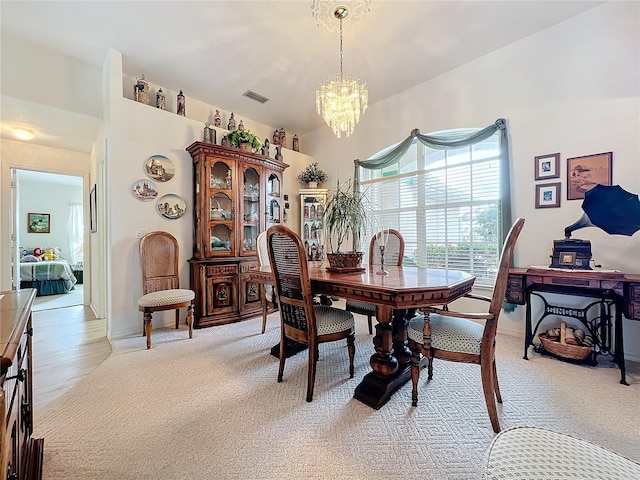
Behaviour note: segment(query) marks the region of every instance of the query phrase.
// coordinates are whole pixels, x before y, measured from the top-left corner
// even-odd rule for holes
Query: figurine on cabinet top
[[[278,133],[279,137],[279,145],[280,145],[285,148],[286,148],[286,133],[284,128],[280,128]]]
[[[185,97],[181,88],[177,97],[177,114],[182,116],[186,116],[186,112]]]
[[[216,143],[216,132],[215,130],[211,128],[210,123],[206,122],[205,125],[203,135],[203,142],[210,143]]]
[[[166,110],[166,100],[165,95],[161,88],[157,91],[156,98],[156,106],[157,108],[162,110]]]
[[[276,145],[276,146],[280,144],[280,140],[279,133],[278,129],[275,129],[273,135],[272,140],[274,145]]]
[[[269,156],[269,141],[266,137],[261,150],[262,155]]]
[[[240,120],[238,126],[238,131],[244,131],[245,129],[243,122],[243,120]]]
[[[222,138],[221,141],[221,145],[224,146],[230,146],[230,142],[227,133],[224,133]]]
[[[281,153],[281,148],[282,148],[279,144],[277,147],[276,145],[276,150],[275,159],[281,161],[283,161],[283,157]]]
[[[142,74],[142,78],[138,79],[134,87],[134,97],[135,101],[146,104],[148,105],[149,101],[149,86],[144,74]]]
[[[297,152],[299,152],[299,140],[296,133],[294,136],[292,142],[292,149]]]
[[[235,113],[231,112],[228,123],[227,130],[232,131],[234,131],[236,128],[236,124],[234,114]]]
[[[221,117],[220,113],[218,109],[216,109],[214,116],[214,126],[216,127],[220,127],[221,125]]]

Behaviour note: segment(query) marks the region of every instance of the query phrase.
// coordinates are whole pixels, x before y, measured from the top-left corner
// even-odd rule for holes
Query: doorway
[[[38,289],[38,296],[34,304],[34,311],[86,304],[83,285],[84,281],[84,226],[85,210],[83,176],[19,169],[15,169],[15,189],[14,200],[15,236],[14,249],[19,267],[13,269],[14,284],[25,288],[30,287]],[[34,228],[34,218],[40,223]]]

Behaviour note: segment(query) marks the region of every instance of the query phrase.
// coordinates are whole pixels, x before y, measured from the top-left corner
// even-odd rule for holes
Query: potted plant
[[[317,188],[319,184],[327,180],[327,176],[325,172],[318,168],[318,162],[314,162],[309,165],[299,174],[297,178],[301,183],[305,183],[311,188]]]
[[[246,149],[251,151],[256,152],[260,150],[262,146],[261,140],[247,129],[242,130],[237,130],[229,132],[227,136],[231,146],[238,148]]]
[[[366,229],[368,208],[365,194],[356,187],[356,183],[352,178],[342,183],[338,182],[337,186],[329,192],[326,206],[323,215],[323,219],[329,246],[327,257],[331,268],[338,271],[353,271],[358,268],[363,256],[363,252],[359,251],[360,241]],[[352,240],[352,251],[345,252],[341,249],[348,239]]]

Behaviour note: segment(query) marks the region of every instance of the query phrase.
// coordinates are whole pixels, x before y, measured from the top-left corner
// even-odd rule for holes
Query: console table
[[[517,268],[510,268],[505,300],[509,302],[526,306],[526,315],[524,349],[524,359],[528,359],[527,351],[529,346],[535,346],[533,340],[542,321],[548,315],[568,316],[581,322],[594,339],[594,352],[591,359],[592,364],[596,363],[595,358],[597,354],[605,355],[610,354],[613,341],[613,358],[621,372],[621,383],[626,385],[622,315],[631,320],[640,320],[640,274],[627,274],[613,271],[593,270],[573,270],[539,267]],[[550,304],[545,297],[545,293],[594,298],[593,302],[583,309]],[[533,324],[531,310],[531,298],[532,294],[542,299],[544,307],[541,317]],[[588,321],[587,314],[591,308],[599,308],[599,316],[595,322]],[[614,307],[614,324],[612,333],[611,314],[611,307]]]
[[[24,289],[20,291],[0,292],[0,477],[9,480],[24,480],[41,479],[44,439],[32,439],[33,421],[32,354],[32,320],[31,313],[33,301],[36,295],[36,289]]]

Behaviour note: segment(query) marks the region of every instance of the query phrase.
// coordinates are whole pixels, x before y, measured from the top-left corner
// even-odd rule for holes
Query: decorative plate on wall
[[[181,197],[175,194],[168,194],[162,196],[157,203],[157,211],[164,217],[170,219],[176,219],[181,217],[186,212],[186,203]]]
[[[132,193],[137,200],[145,201],[149,201],[154,199],[157,197],[158,193],[157,185],[152,181],[148,179],[140,179],[132,184]]]
[[[171,180],[175,173],[175,168],[173,162],[168,158],[162,155],[154,155],[145,160],[145,169],[148,176],[154,180],[161,182],[165,182]]]

